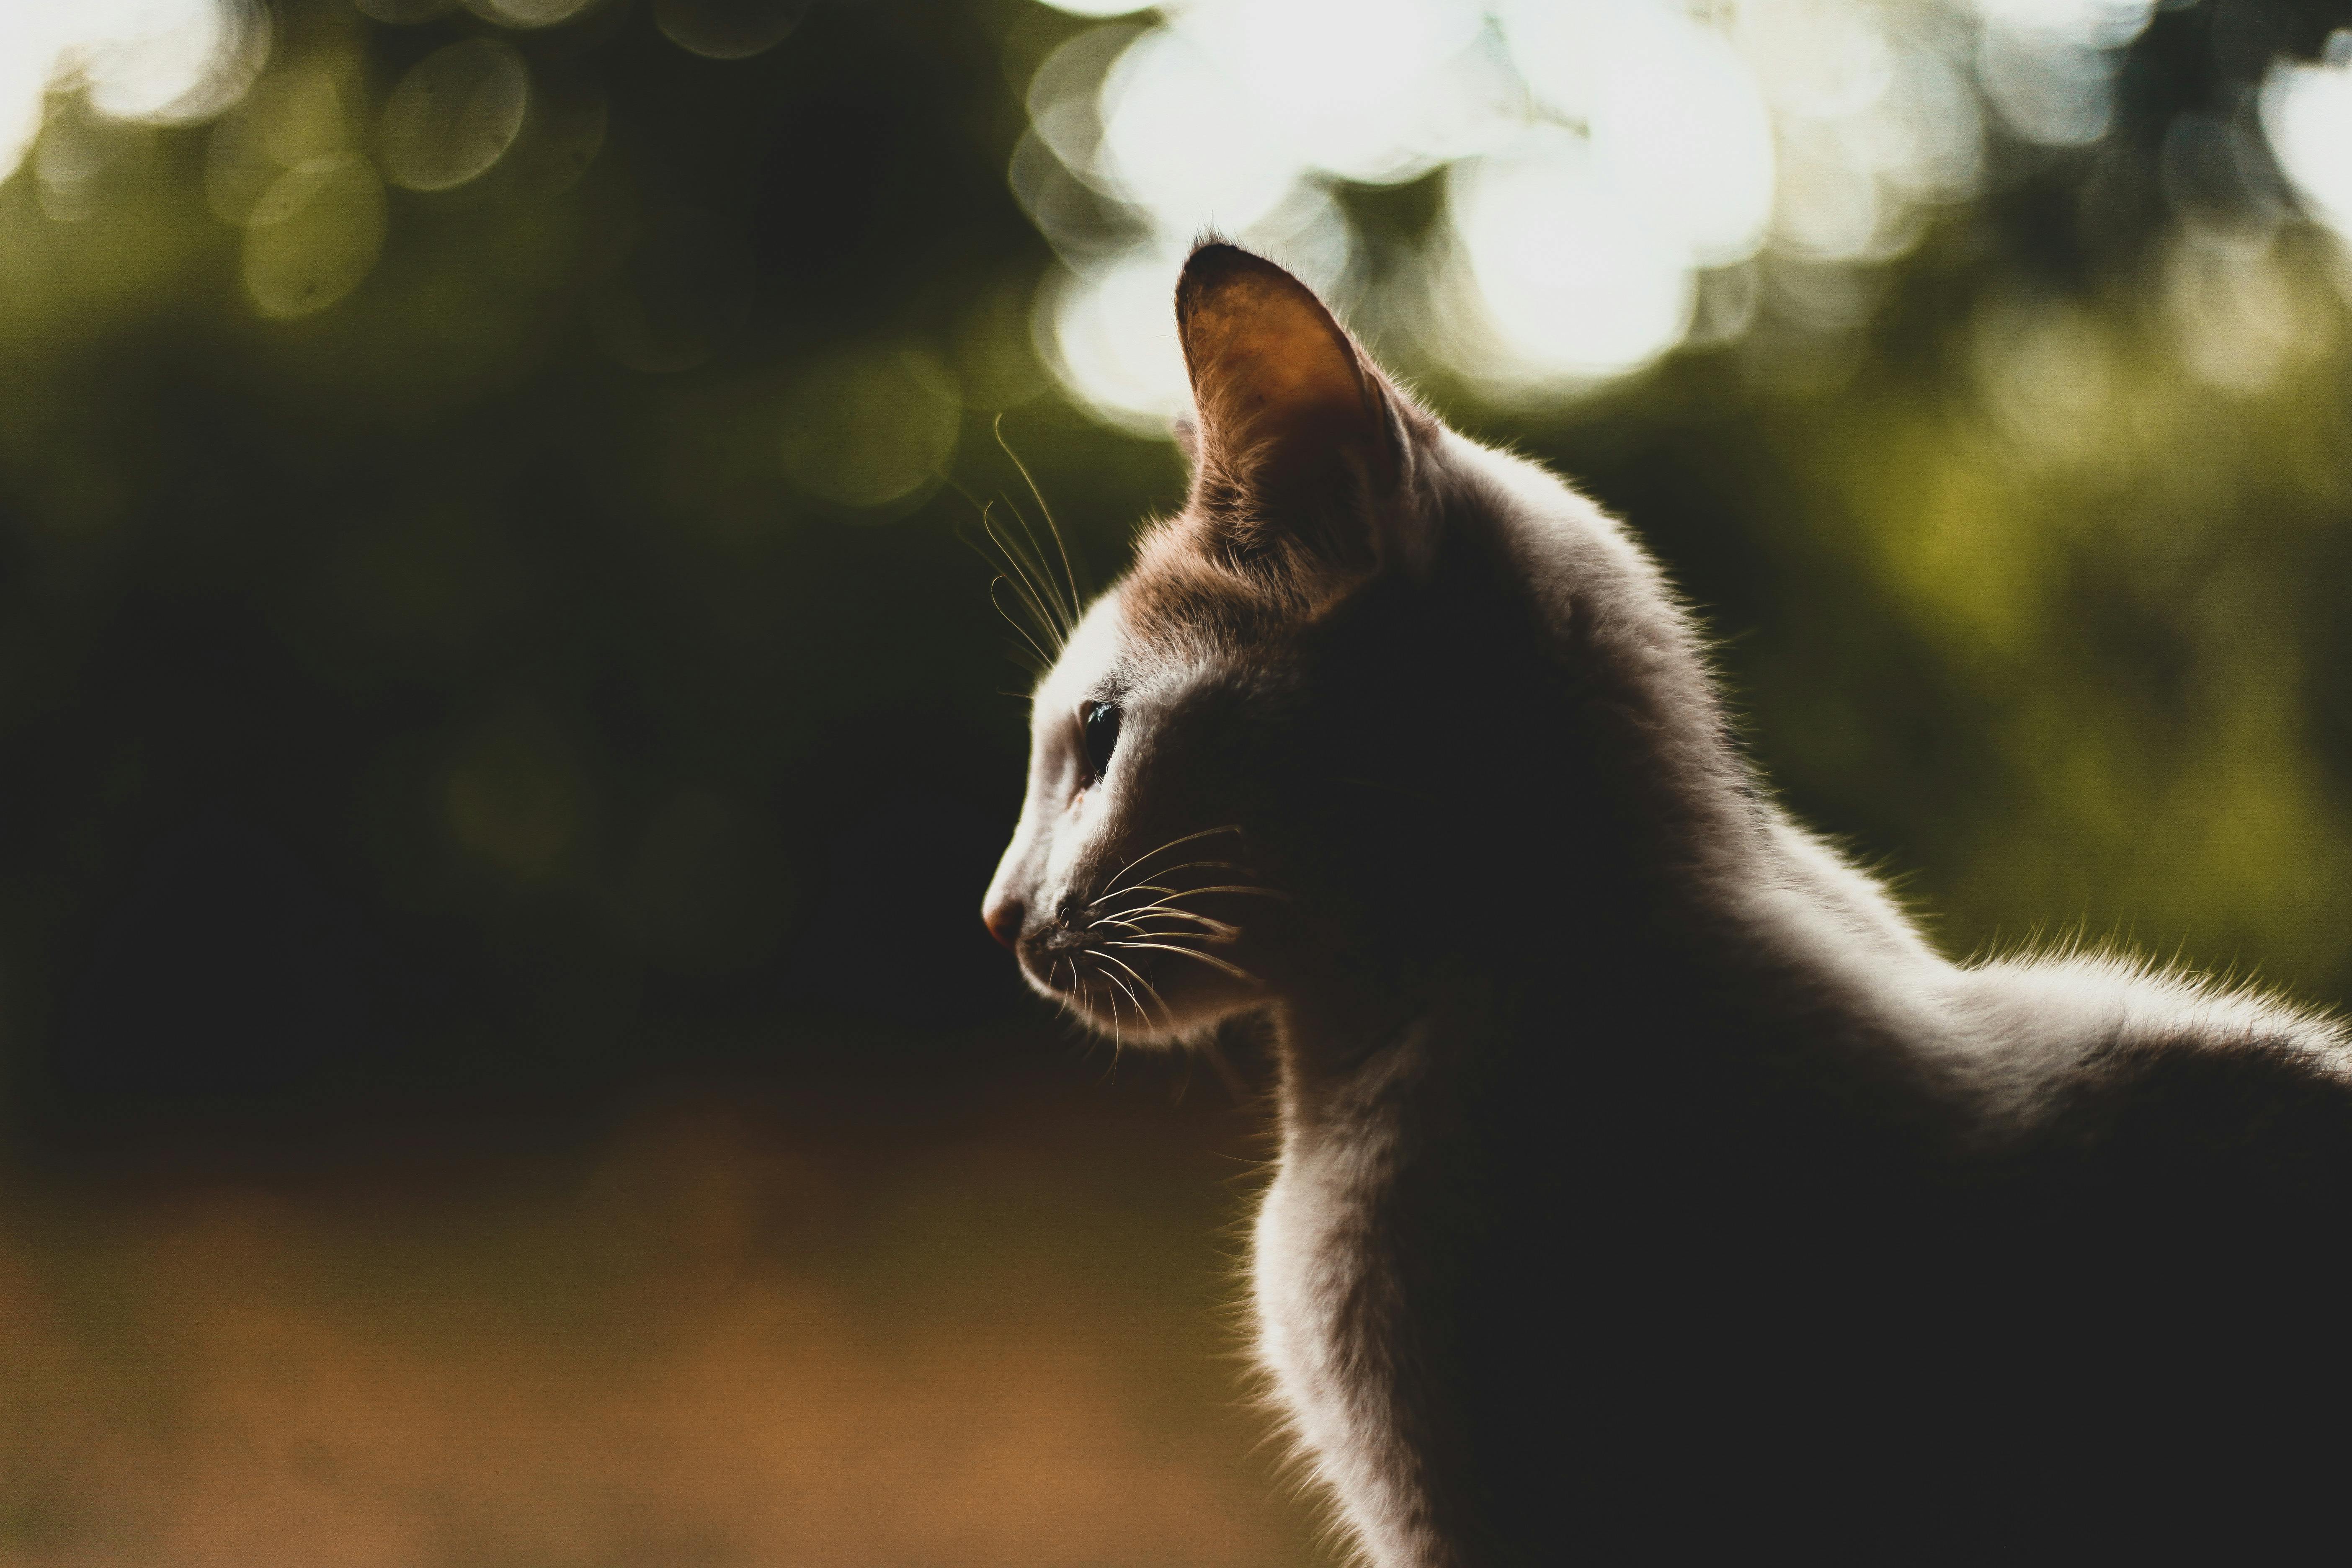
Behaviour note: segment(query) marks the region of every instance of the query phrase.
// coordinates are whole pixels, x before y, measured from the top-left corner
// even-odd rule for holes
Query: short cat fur
[[[1187,264],[1177,308],[1199,411],[1189,504],[1146,534],[1130,574],[1092,607],[1037,692],[1028,799],[983,912],[1045,995],[1125,1037],[1182,1038],[1244,1010],[1272,1016],[1280,1066],[1280,1154],[1256,1222],[1251,1274],[1260,1355],[1276,1398],[1364,1561],[1387,1568],[1682,1560],[1727,1548],[1893,1563],[2281,1557],[2295,1541],[2341,1542],[2347,1409],[2346,1198],[2352,1191],[2352,1059],[2335,1023],[2277,1001],[2089,953],[1956,966],[1937,954],[1880,885],[1793,823],[1763,790],[1729,730],[1695,623],[1623,529],[1545,470],[1449,431],[1371,364],[1309,292],[1269,262],[1211,242]]]

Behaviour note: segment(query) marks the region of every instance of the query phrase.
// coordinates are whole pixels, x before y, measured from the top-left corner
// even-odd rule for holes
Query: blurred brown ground
[[[370,1151],[333,1168],[20,1188],[0,1216],[0,1561],[10,1564],[679,1565],[1237,1565],[1313,1561],[1314,1513],[1278,1473],[1280,1448],[1247,1397],[1231,1313],[1233,1241],[1255,1178],[1256,1116],[1212,1081],[1173,1104],[1174,1069],[1150,1065],[1096,1086],[1080,1071],[930,1126],[851,1126],[705,1096],[650,1110],[553,1155]]]

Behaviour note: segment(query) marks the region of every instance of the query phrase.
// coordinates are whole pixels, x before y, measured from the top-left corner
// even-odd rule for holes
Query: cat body
[[[2352,1061],[2334,1025],[2286,1006],[2087,955],[1957,968],[1933,952],[1879,886],[1795,826],[1759,786],[1726,724],[1693,623],[1618,525],[1536,466],[1448,432],[1381,376],[1305,290],[1267,262],[1212,244],[1189,264],[1177,306],[1200,412],[1192,498],[1082,624],[1039,690],[1028,802],[984,911],[1046,994],[1121,1036],[1180,1039],[1244,1010],[1272,1016],[1280,1063],[1281,1152],[1255,1229],[1251,1285],[1268,1386],[1364,1559],[1387,1568],[1679,1559],[1728,1543],[1872,1562],[2074,1560],[2228,1540],[2235,1555],[2328,1520],[2347,1455],[2344,1222],[2352,1191]]]

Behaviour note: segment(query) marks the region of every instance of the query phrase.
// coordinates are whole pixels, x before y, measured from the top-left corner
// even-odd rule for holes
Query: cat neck
[[[1530,1093],[1558,1093],[1570,1080],[1638,1080],[1650,1063],[1669,1073],[1704,1061],[1738,1075],[1759,1062],[1805,1056],[1883,1064],[1907,1077],[1919,1047],[1948,1036],[1953,968],[1922,939],[1882,887],[1761,800],[1748,802],[1748,824],[1715,854],[1662,852],[1657,840],[1626,833],[1614,858],[1567,837],[1448,892],[1439,908],[1464,910],[1453,926],[1398,910],[1350,942],[1343,932],[1291,984],[1277,1015],[1286,1105],[1304,1122],[1368,1104],[1366,1090],[1408,1071],[1424,1083],[1517,1081]],[[1668,837],[1666,849],[1689,851],[1691,839]]]
[[[1691,1049],[1771,1050],[1781,1038],[1920,1037],[1927,998],[1948,971],[1879,885],[1797,827],[1759,789],[1726,722],[1699,636],[1656,567],[1598,508],[1521,461],[1461,442],[1449,468],[1456,490],[1439,503],[1456,519],[1454,554],[1417,602],[1372,603],[1336,653],[1362,668],[1400,645],[1454,649],[1454,668],[1383,667],[1392,707],[1360,724],[1358,732],[1385,738],[1404,724],[1418,742],[1347,763],[1350,773],[1391,768],[1394,789],[1324,788],[1343,808],[1327,813],[1344,917],[1318,935],[1317,956],[1288,990],[1281,1030],[1297,1096],[1339,1093],[1399,1048],[1438,1052],[1445,1061],[1504,1050],[1530,1031],[1581,1056],[1664,1039]],[[1433,619],[1407,635],[1394,623],[1410,615]]]

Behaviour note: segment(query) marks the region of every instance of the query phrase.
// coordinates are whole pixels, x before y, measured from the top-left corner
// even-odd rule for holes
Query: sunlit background
[[[1535,0],[1493,6],[1435,0],[1195,0],[1076,31],[1040,60],[1025,89],[1032,125],[1012,158],[1013,184],[1068,272],[1047,306],[1046,337],[1056,370],[1090,408],[1142,430],[1158,429],[1186,400],[1161,299],[1191,239],[1213,228],[1277,253],[1398,341],[1397,353],[1458,375],[1493,402],[1542,407],[1641,371],[1677,349],[1740,343],[1764,313],[1831,339],[1864,326],[1881,271],[1997,175],[2000,139],[2033,148],[2090,148],[2109,135],[2128,48],[2154,20],[2153,0],[1993,0],[1973,6],[1804,0],[1706,5],[1671,0]],[[2331,226],[2352,219],[2346,160],[2352,95],[2346,49],[2333,45],[2321,64],[2276,57],[2232,110],[2169,126],[2158,158],[2168,194],[2229,207],[2220,237],[2265,241],[2291,201]],[[1401,267],[1349,216],[1341,193],[1411,184],[1440,179],[1444,216]]]
[[[2111,942],[2341,1004],[2352,970],[2352,0],[0,0],[0,1564],[1276,1564],[1328,1561],[1232,1356],[1231,1265],[1265,1140],[1263,1044],[1237,1029],[1216,1063],[1111,1056],[1039,1015],[976,921],[977,898],[1018,801],[1025,685],[973,542],[981,515],[1059,518],[1082,573],[1108,581],[1136,521],[1182,493],[1167,424],[1186,399],[1168,300],[1185,247],[1213,229],[1282,258],[1456,425],[1549,458],[1633,520],[1709,618],[1752,743],[1793,806],[1898,878],[1955,956],[2042,939]]]

